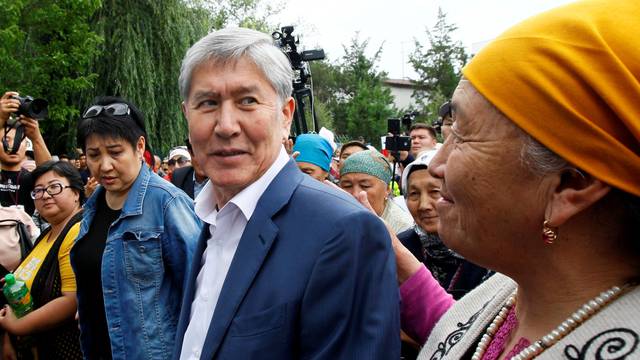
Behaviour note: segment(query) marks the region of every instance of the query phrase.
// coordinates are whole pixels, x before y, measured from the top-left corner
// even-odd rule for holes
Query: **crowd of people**
[[[0,100],[0,214],[12,222],[20,237],[5,237],[9,230],[0,226],[0,270],[26,282],[34,308],[21,318],[7,305],[0,310],[3,359],[511,359],[631,359],[640,357],[640,110],[640,48],[634,45],[640,4],[630,0],[584,0],[543,13],[514,26],[485,47],[467,65],[452,98],[441,109],[442,132],[418,122],[409,129],[411,150],[391,154],[357,139],[338,144],[327,129],[288,139],[296,101],[291,97],[293,75],[288,58],[268,35],[249,29],[229,28],[211,32],[187,50],[179,75],[179,87],[190,136],[163,159],[150,151],[143,112],[123,97],[101,96],[83,111],[77,127],[78,150],[71,156],[51,156],[36,120],[15,114],[19,107],[18,92],[7,91]]]

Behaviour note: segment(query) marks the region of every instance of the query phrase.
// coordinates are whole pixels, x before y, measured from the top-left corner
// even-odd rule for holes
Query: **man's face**
[[[437,141],[430,133],[427,129],[415,129],[410,132],[411,144],[411,154],[415,157],[422,151],[427,150],[434,149],[437,143]]]
[[[188,121],[190,137],[195,158],[213,184],[219,206],[224,204],[236,194],[254,182],[265,173],[277,157],[282,146],[282,140],[288,135],[294,108],[294,100],[290,97],[286,103],[282,104],[273,88],[258,68],[250,61],[243,58],[234,63],[223,65],[212,63],[201,64],[193,73],[191,86],[187,100],[183,104],[183,110]]]
[[[79,164],[81,169],[82,169],[86,168],[86,156],[84,155],[80,155],[79,158]]]
[[[363,151],[365,150],[360,147],[360,146],[355,145],[353,146],[349,146],[343,149],[340,155],[338,166],[338,170],[341,170],[345,160],[351,155],[358,152]]]
[[[4,166],[15,166],[21,164],[25,160],[26,156],[26,141],[23,140],[16,154],[10,154],[4,150],[4,145],[0,151],[0,163]],[[15,129],[10,129],[6,135],[6,140],[9,146],[12,147],[15,135]],[[3,138],[5,135],[4,130],[0,129],[0,134]]]

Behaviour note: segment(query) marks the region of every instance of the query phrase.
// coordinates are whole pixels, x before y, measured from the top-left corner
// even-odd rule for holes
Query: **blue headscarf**
[[[319,135],[315,134],[302,134],[297,137],[293,150],[300,153],[295,160],[298,162],[304,162],[313,164],[328,172],[330,171],[330,165],[333,152],[332,148],[328,141]]]

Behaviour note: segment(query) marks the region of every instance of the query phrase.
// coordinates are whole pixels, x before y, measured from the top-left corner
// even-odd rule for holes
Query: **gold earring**
[[[549,221],[545,220],[543,224],[543,230],[542,230],[544,242],[549,245],[553,244],[557,238],[558,234],[557,233],[557,228],[555,228],[549,225]]]

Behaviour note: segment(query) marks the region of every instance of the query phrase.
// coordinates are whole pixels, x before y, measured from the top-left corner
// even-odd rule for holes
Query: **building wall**
[[[411,97],[414,91],[414,87],[411,81],[398,79],[387,79],[384,84],[390,89],[392,94],[394,98],[394,105],[399,109],[408,109],[411,105],[415,105],[415,101]]]
[[[411,105],[415,105],[415,101],[411,97],[413,93],[413,89],[409,88],[397,87],[390,86],[391,92],[394,97],[394,103],[397,109],[405,109],[411,106]]]

